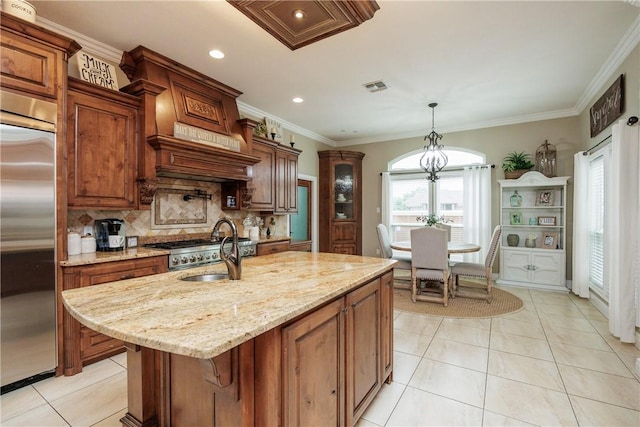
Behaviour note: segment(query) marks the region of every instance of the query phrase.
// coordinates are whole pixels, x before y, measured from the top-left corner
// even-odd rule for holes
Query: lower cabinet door
[[[381,358],[382,380],[391,383],[390,377],[393,367],[393,272],[381,276],[380,288],[381,298],[381,310],[380,314],[381,322],[381,351]]]
[[[526,282],[530,281],[530,252],[502,250],[502,255],[503,253],[501,269],[503,279],[508,280]]]
[[[344,414],[345,390],[344,384],[345,370],[344,362],[345,356],[344,314],[343,316],[344,299],[341,298],[293,323],[282,330],[283,356],[283,392],[285,397],[283,407],[283,426],[345,426]]]
[[[347,426],[353,425],[355,420],[359,418],[380,389],[382,384],[381,371],[380,329],[381,325],[380,306],[380,279],[377,279],[346,295],[347,365]]]
[[[547,285],[556,285],[560,287],[565,287],[565,276],[564,253],[560,253],[550,250],[545,253],[538,252],[532,253],[532,282]]]

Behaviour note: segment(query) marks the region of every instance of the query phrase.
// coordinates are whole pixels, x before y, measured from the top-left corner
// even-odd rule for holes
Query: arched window
[[[426,174],[420,167],[419,161],[424,151],[418,150],[403,155],[388,162],[388,181],[383,187],[387,189],[382,199],[386,209],[383,219],[389,230],[393,241],[410,240],[410,229],[426,225],[419,219],[433,213],[452,228],[451,241],[483,243],[479,235],[486,235],[487,239],[491,233],[490,214],[490,194],[486,201],[478,202],[471,202],[470,191],[477,191],[475,180],[484,175],[484,185],[490,187],[490,169],[487,173],[484,153],[452,147],[447,147],[444,151],[449,160],[446,168],[438,174],[439,179],[434,183],[426,179]],[[479,262],[478,254],[465,257],[465,260]],[[488,218],[489,222],[482,224],[474,222],[476,218]],[[484,167],[484,173],[477,172]],[[457,257],[461,259],[451,259],[461,261],[462,256]],[[465,184],[468,188],[465,195]],[[481,211],[485,212],[481,215],[477,214]]]
[[[484,164],[485,162],[486,156],[482,153],[470,150],[458,148],[451,148],[447,147],[442,151],[447,155],[448,159],[447,169],[455,167],[460,167],[470,165]],[[419,161],[423,154],[423,150],[415,150],[417,151],[410,152],[390,161],[388,165],[388,171],[411,170],[420,170],[420,166]]]

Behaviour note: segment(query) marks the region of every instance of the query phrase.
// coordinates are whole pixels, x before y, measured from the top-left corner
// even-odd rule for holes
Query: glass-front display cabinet
[[[319,219],[320,234],[319,245],[320,252],[329,252],[362,255],[362,220],[361,216],[362,204],[361,190],[362,162],[364,154],[359,152],[336,150],[318,151],[320,165],[319,172],[319,202],[320,206]]]

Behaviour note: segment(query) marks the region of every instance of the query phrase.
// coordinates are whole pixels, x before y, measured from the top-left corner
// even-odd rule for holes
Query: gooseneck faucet
[[[239,256],[238,241],[238,234],[236,224],[230,219],[225,217],[218,220],[214,226],[211,235],[212,240],[217,237],[220,226],[225,222],[231,228],[232,234],[232,244],[231,251],[227,254],[224,250],[224,246],[230,236],[226,236],[222,239],[220,247],[220,257],[226,265],[228,270],[229,276],[231,280],[241,280],[241,257]]]

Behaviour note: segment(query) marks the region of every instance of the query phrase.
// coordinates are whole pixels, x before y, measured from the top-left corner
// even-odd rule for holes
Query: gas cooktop
[[[221,249],[221,240],[199,239],[193,239],[180,241],[154,243],[144,245],[149,248],[169,250],[169,271],[195,267],[222,262],[219,254]],[[238,252],[241,257],[256,256],[256,243],[245,237],[239,237],[238,240],[239,251]],[[231,243],[229,239],[225,244],[227,252]]]
[[[178,241],[168,242],[163,242],[148,244],[144,246],[146,247],[160,249],[176,249],[189,248],[193,247],[202,246],[218,245],[222,242],[220,240],[198,239],[193,239],[189,240]],[[251,239],[243,237],[239,237],[237,242],[246,242]],[[227,242],[231,242],[230,238]]]

